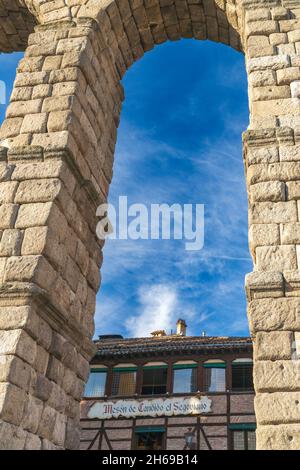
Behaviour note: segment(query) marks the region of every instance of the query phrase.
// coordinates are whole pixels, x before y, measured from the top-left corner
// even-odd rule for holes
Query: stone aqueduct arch
[[[255,267],[246,282],[249,320],[255,347],[255,405],[258,424],[257,437],[259,449],[300,449],[300,361],[292,360],[293,344],[300,329],[300,0],[0,0],[0,48],[3,52],[27,50],[19,65],[14,88],[1,131],[0,164],[0,277],[0,448],[33,449],[79,448],[79,402],[89,370],[89,360],[94,352],[93,342],[95,298],[100,283],[101,247],[95,236],[96,206],[106,199],[112,175],[112,165],[123,92],[120,80],[130,65],[156,44],[184,37],[219,41],[245,53],[249,84],[251,123],[244,135],[244,157],[249,197],[250,247]]]

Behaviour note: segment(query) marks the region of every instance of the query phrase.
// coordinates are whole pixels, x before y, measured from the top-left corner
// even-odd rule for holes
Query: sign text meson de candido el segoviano
[[[97,402],[92,405],[88,413],[88,417],[91,419],[95,418],[102,419],[106,419],[124,417],[128,418],[133,417],[154,416],[165,416],[188,415],[207,413],[211,411],[211,400],[205,396],[199,397],[186,397],[146,400],[141,401],[135,400],[123,400],[103,402]]]

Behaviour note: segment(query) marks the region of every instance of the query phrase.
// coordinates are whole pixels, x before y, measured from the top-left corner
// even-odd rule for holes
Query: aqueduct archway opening
[[[117,240],[108,240],[104,245],[101,289],[97,296],[95,320],[95,333],[113,332],[135,337],[144,337],[157,328],[171,331],[178,316],[183,315],[188,324],[189,336],[205,330],[208,335],[248,335],[244,278],[253,266],[248,246],[247,195],[244,174],[241,134],[247,128],[249,119],[246,76],[243,54],[216,42],[185,39],[180,41],[169,41],[151,50],[127,71],[122,81],[125,93],[114,159],[114,172],[108,200],[113,206],[113,224]],[[181,216],[187,203],[194,203],[194,218],[197,204],[205,204],[205,239],[203,248],[194,250],[195,244],[187,245]],[[124,236],[119,214],[120,207],[128,214],[129,236]],[[156,239],[150,232],[158,226],[170,228],[170,238],[168,232]],[[156,206],[165,203],[164,214],[157,223]],[[175,239],[171,221],[177,222]],[[145,222],[143,216],[146,211],[148,216]]]
[[[4,52],[22,49],[28,40],[25,57],[20,63],[10,104],[1,131],[1,250],[0,329],[1,376],[0,390],[1,444],[3,448],[77,448],[79,437],[79,402],[88,372],[88,362],[93,352],[93,319],[96,293],[100,284],[99,269],[102,259],[95,233],[97,205],[106,199],[112,175],[112,165],[123,92],[120,80],[129,66],[156,44],[185,37],[219,41],[245,52],[249,82],[250,128],[244,135],[244,155],[249,196],[249,232],[255,271],[247,277],[246,286],[250,327],[255,345],[255,380],[258,448],[295,449],[300,447],[299,366],[294,345],[300,330],[299,299],[299,261],[300,99],[300,9],[297,0],[202,0],[190,2],[166,0],[128,1],[73,0],[63,1],[27,0],[1,1],[1,47]]]

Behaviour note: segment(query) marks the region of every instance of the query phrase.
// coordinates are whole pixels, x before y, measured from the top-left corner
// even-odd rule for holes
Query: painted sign
[[[123,417],[127,418],[151,416],[151,417],[164,416],[189,415],[196,415],[210,412],[212,400],[205,396],[199,397],[189,397],[163,398],[147,400],[124,400],[101,402],[97,402],[92,405],[88,412],[88,418],[109,419]]]

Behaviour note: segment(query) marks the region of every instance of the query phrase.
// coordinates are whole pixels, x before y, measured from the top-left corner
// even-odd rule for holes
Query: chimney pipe
[[[177,328],[177,335],[184,336],[186,336],[186,331],[187,325],[185,321],[186,320],[180,319],[179,318],[176,324]]]

